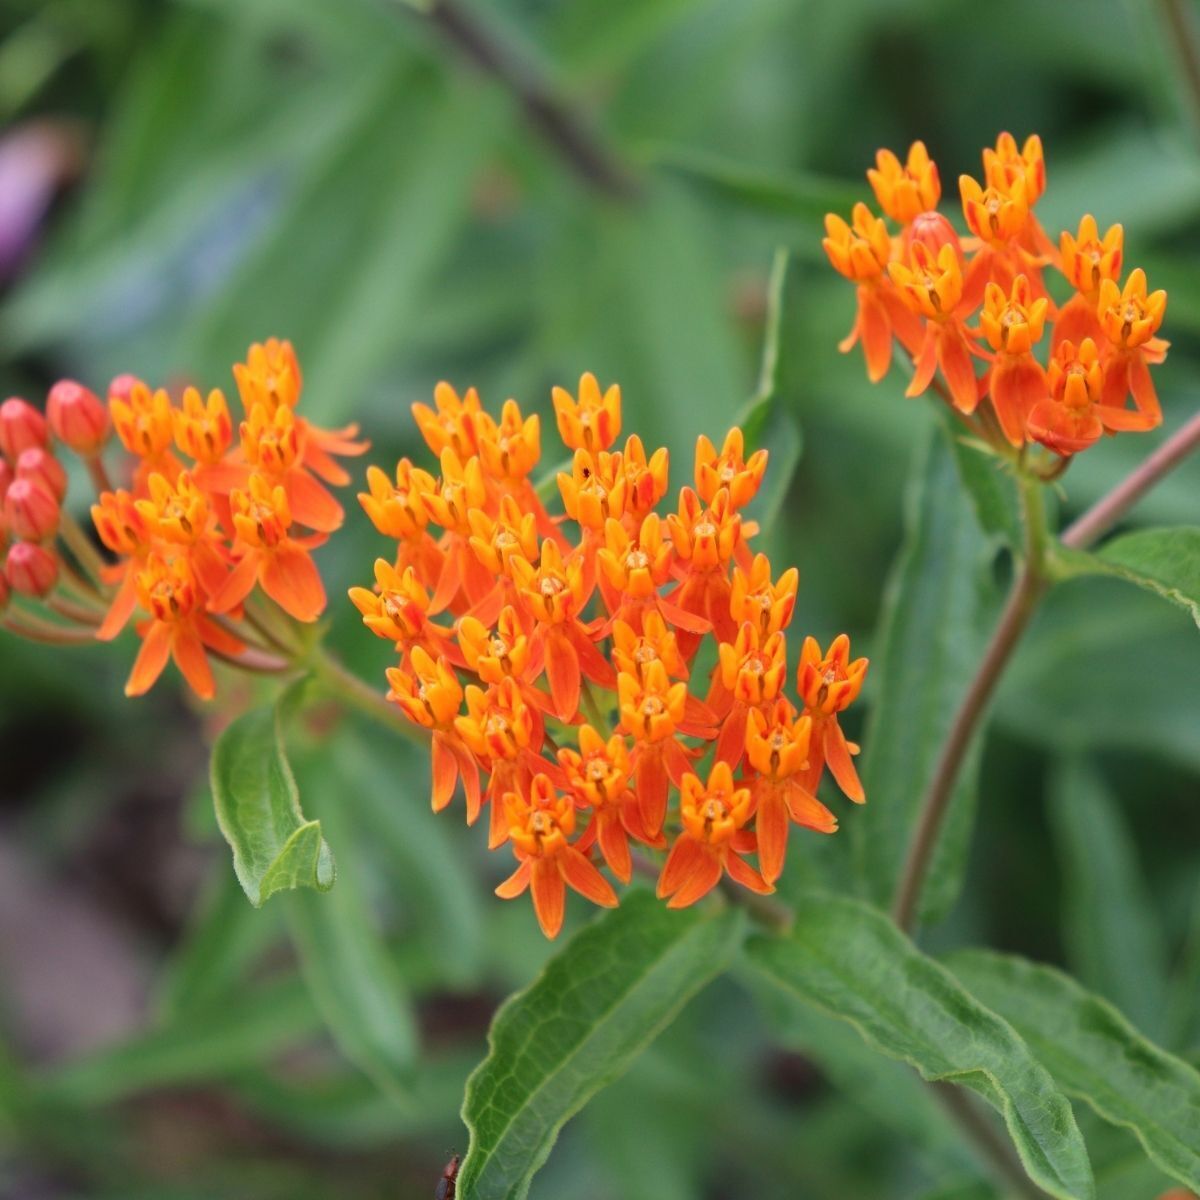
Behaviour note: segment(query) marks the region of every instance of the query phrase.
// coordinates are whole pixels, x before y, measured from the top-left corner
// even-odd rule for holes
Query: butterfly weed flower
[[[983,175],[959,177],[962,232],[936,208],[942,196],[937,171],[923,143],[914,143],[905,162],[883,149],[867,175],[882,216],[860,202],[847,220],[835,213],[827,215],[824,248],[834,270],[857,285],[855,328],[839,348],[863,344],[869,380],[875,383],[887,375],[897,340],[914,364],[906,395],[917,396],[934,387],[959,414],[969,431],[1002,458],[1025,464],[1028,447],[1040,445],[1057,457],[1030,460],[1038,476],[1055,478],[1074,455],[1109,434],[1155,429],[1162,417],[1151,369],[1164,360],[1169,344],[1159,336],[1167,301],[1166,292],[1152,289],[1140,267],[1124,275],[1124,228],[1116,223],[1103,232],[1090,214],[1052,241],[1035,212],[1049,184],[1042,141],[1034,134],[1021,143],[1005,132],[983,152]],[[896,318],[897,309],[905,309],[917,333]]]
[[[675,908],[695,903],[725,878],[729,885],[769,893],[782,869],[789,825],[832,834],[838,821],[815,795],[826,769],[852,800],[864,799],[840,718],[859,693],[868,664],[850,658],[847,639],[835,639],[826,655],[804,643],[797,692],[787,646],[800,581],[795,567],[778,572],[750,547],[758,525],[746,512],[762,485],[769,457],[737,428],[697,442],[691,484],[670,495],[668,453],[629,433],[621,446],[621,390],[584,374],[575,393],[555,387],[551,399],[568,467],[533,483],[542,448],[541,427],[510,398],[495,419],[474,391],[438,384],[431,404],[412,408],[435,467],[401,459],[394,473],[370,466],[360,504],[392,548],[374,564],[374,584],[351,589],[350,596],[370,632],[393,647],[388,696],[410,722],[428,731],[432,740],[432,804],[444,810],[461,787],[470,825],[488,809],[487,844],[513,852],[518,868],[496,891],[507,900],[530,891],[540,926],[551,937],[561,928],[568,889],[604,906],[618,902],[613,886],[644,872],[658,878],[660,896]],[[879,278],[907,329],[921,329],[889,278]],[[556,482],[559,504],[553,513],[540,503]]]
[[[142,641],[125,692],[140,696],[152,687],[172,660],[197,696],[209,700],[216,690],[213,661],[258,672],[292,670],[302,649],[298,624],[312,624],[326,608],[325,589],[310,553],[342,520],[342,508],[327,488],[349,479],[336,459],[365,452],[354,427],[327,432],[300,415],[302,377],[291,343],[274,339],[253,346],[233,371],[246,414],[236,424],[223,391],[185,386],[178,395],[126,374],[111,381],[105,401],[81,383],[62,379],[48,391],[45,416],[21,399],[0,404],[0,492],[0,550],[5,550],[3,627],[38,641],[65,643],[113,639],[131,624]],[[83,460],[97,491],[89,506],[96,543],[75,523],[61,456],[68,451]]]

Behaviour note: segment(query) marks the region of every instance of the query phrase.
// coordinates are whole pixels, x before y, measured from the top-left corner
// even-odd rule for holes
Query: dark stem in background
[[[414,10],[439,31],[449,43],[485,74],[500,82],[520,103],[531,127],[551,146],[583,181],[613,199],[628,201],[635,199],[640,189],[634,177],[604,144],[598,135],[537,70],[501,41],[470,8],[451,0],[433,0],[427,5],[413,5]]]
[[[1183,0],[1159,0],[1170,48],[1177,60],[1191,109],[1190,113],[1195,131],[1200,133],[1200,44],[1197,39],[1194,13],[1189,11],[1190,5]]]

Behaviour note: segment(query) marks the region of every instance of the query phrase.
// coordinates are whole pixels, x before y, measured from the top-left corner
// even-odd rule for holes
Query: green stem
[[[65,508],[60,514],[59,533],[82,568],[90,578],[93,591],[97,591],[103,580],[103,573],[106,565],[102,557],[84,531]]]
[[[581,705],[594,728],[601,736],[607,738],[610,731],[610,724],[609,720],[601,709],[590,680],[584,679],[580,697]]]
[[[323,648],[319,648],[309,662],[315,677],[326,693],[347,707],[361,713],[393,732],[399,732],[410,740],[424,744],[428,741],[428,733],[408,720],[385,696],[355,674]]]
[[[951,801],[966,752],[1009,660],[1033,614],[1046,587],[1044,567],[1049,536],[1046,524],[1042,484],[1022,473],[1018,477],[1026,540],[1024,560],[1019,568],[1004,609],[978,669],[956,713],[929,786],[923,798],[892,905],[893,918],[902,929],[910,931],[915,922],[922,889]]]

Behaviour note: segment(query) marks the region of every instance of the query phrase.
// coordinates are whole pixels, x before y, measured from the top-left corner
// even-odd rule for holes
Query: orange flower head
[[[756,627],[747,621],[740,628],[734,643],[720,643],[718,666],[720,680],[724,687],[733,694],[735,701],[749,705],[759,705],[777,698],[784,684],[787,670],[785,641],[783,633],[776,633],[761,641]]]
[[[130,453],[140,458],[153,460],[165,454],[173,442],[172,406],[167,391],[161,388],[153,391],[142,381],[134,381],[126,399],[113,395],[109,400],[109,407],[115,429],[122,443]]]
[[[866,204],[860,202],[854,206],[850,225],[838,214],[828,213],[825,218],[826,235],[821,242],[833,268],[847,278],[858,283],[878,279],[886,269],[891,253],[891,237],[883,220],[873,215]]]
[[[524,676],[531,654],[529,639],[523,631],[516,610],[510,604],[501,610],[494,630],[490,629],[475,617],[468,615],[461,618],[458,624],[458,642],[468,666],[486,683],[499,683],[509,677],[520,679]]]
[[[936,209],[941,195],[940,179],[936,165],[930,158],[925,144],[918,140],[911,145],[903,166],[894,153],[886,149],[878,150],[876,157],[876,167],[867,171],[867,176],[880,206],[887,215],[899,224],[907,225],[923,212]]]
[[[248,351],[246,362],[233,365],[233,372],[245,412],[250,416],[256,407],[262,406],[271,419],[280,407],[296,408],[302,388],[302,375],[296,354],[290,341],[270,338],[263,343],[253,343]]]
[[[123,557],[139,557],[148,549],[151,541],[151,534],[131,494],[123,489],[115,492],[101,492],[98,503],[91,506],[91,513],[97,533],[104,545],[116,554]]]
[[[452,447],[446,446],[441,453],[442,476],[435,491],[428,494],[425,503],[433,522],[447,531],[469,538],[472,534],[470,519],[471,511],[484,507],[487,497],[487,490],[479,457],[472,457],[463,462]]]
[[[519,503],[510,494],[502,498],[499,515],[494,519],[481,509],[472,509],[468,515],[472,533],[470,544],[477,558],[493,576],[512,578],[511,562],[515,555],[530,563],[538,558],[538,541],[535,514],[524,511]]]
[[[1043,336],[1049,301],[1044,297],[1034,299],[1028,278],[1023,274],[1016,277],[1009,296],[995,283],[989,282],[985,289],[984,307],[980,314],[980,325],[992,349],[999,353],[1015,356],[1027,355]]]
[[[578,618],[586,600],[582,561],[577,556],[564,563],[558,544],[549,538],[542,542],[538,566],[517,557],[510,558],[514,578],[523,600],[536,620],[546,625],[556,625]]]
[[[694,774],[684,775],[680,789],[680,815],[685,832],[699,842],[712,846],[719,846],[727,843],[746,826],[752,814],[752,796],[749,787],[735,787],[731,767],[726,762],[718,762],[713,765],[706,783]]]
[[[454,724],[456,730],[470,749],[481,759],[496,762],[517,760],[530,747],[534,726],[533,715],[514,679],[508,678],[485,689],[469,684],[465,690],[467,715],[456,717]]]
[[[728,489],[731,506],[739,510],[747,505],[759,491],[767,467],[768,451],[761,448],[745,458],[744,433],[736,426],[727,433],[719,456],[711,440],[702,434],[697,440],[695,459],[695,486],[700,499],[711,504],[720,488]]]
[[[753,625],[762,639],[787,628],[790,623],[794,609],[799,580],[798,570],[793,567],[784,572],[777,582],[772,582],[770,561],[765,554],[756,554],[748,572],[735,565],[733,572],[730,600],[730,610],[733,620],[740,626],[747,622]]]
[[[625,510],[627,518],[639,522],[654,509],[667,492],[669,457],[668,450],[664,447],[657,448],[648,461],[642,440],[635,434],[627,439],[622,458],[626,487],[625,492]]]
[[[238,539],[248,546],[263,549],[273,549],[283,542],[292,523],[290,507],[283,487],[273,483],[262,474],[255,472],[249,477],[248,490],[235,489],[230,496],[233,523]]]
[[[893,262],[889,265],[890,277],[897,286],[909,307],[919,315],[940,322],[951,320],[962,299],[963,289],[962,263],[956,247],[950,244],[944,244],[936,254],[921,242],[914,242],[909,246],[909,263]]]
[[[768,709],[755,709],[750,712],[746,733],[746,752],[750,765],[762,776],[777,781],[784,779],[807,769],[812,729],[812,717],[797,714],[793,706],[784,698],[780,698]]]
[[[728,489],[720,488],[707,508],[703,505],[697,493],[685,486],[680,493],[678,514],[668,514],[667,521],[673,547],[678,558],[697,571],[725,569],[742,538],[741,519],[731,503]]]
[[[202,595],[187,559],[183,557],[166,560],[156,553],[151,553],[135,578],[140,605],[156,620],[166,623],[181,621],[191,617],[202,605]]]
[[[850,639],[844,633],[835,638],[827,654],[823,655],[817,642],[811,637],[806,638],[802,647],[797,687],[807,713],[825,716],[834,715],[846,709],[859,695],[867,672],[868,660],[863,658],[850,661]]]
[[[516,792],[507,793],[503,799],[505,813],[508,821],[510,838],[519,853],[528,858],[554,857],[564,849],[570,836],[574,833],[576,821],[574,801],[570,796],[558,794],[551,779],[545,774],[537,774],[532,781],[527,794]]]
[[[614,384],[602,393],[597,378],[589,372],[580,377],[577,401],[566,389],[559,387],[552,388],[552,399],[561,440],[569,449],[595,452],[609,449],[619,435],[621,426],[621,395],[619,385]]]
[[[272,476],[281,475],[297,464],[301,455],[300,429],[292,409],[286,405],[276,407],[273,414],[266,404],[259,403],[251,408],[248,419],[240,423],[241,446],[247,461],[252,467]]]
[[[401,572],[385,559],[378,558],[374,567],[376,590],[359,587],[349,588],[349,597],[363,616],[363,624],[379,637],[394,643],[410,643],[424,632],[426,615],[429,605],[429,595],[417,578],[414,570],[410,565]]]
[[[233,433],[231,418],[225,396],[220,389],[211,389],[205,402],[197,388],[189,387],[183,393],[181,409],[173,413],[175,446],[199,464],[214,465],[222,459],[231,445]]]
[[[480,425],[491,419],[484,414],[476,388],[469,388],[461,398],[449,383],[442,381],[437,384],[434,391],[436,411],[423,403],[413,403],[412,411],[420,432],[433,453],[441,458],[447,449],[452,450],[459,460],[467,460],[480,453]]]
[[[1123,227],[1119,224],[1112,224],[1101,239],[1095,218],[1089,213],[1081,218],[1077,235],[1064,230],[1060,239],[1062,272],[1078,292],[1094,300],[1104,280],[1111,280],[1114,284],[1119,279],[1123,260]]]
[[[437,483],[431,474],[414,466],[408,458],[401,458],[397,464],[394,484],[385,471],[372,465],[367,471],[368,492],[358,494],[360,504],[378,531],[385,536],[399,540],[415,538],[424,532],[431,518],[428,502],[437,489]]]
[[[567,515],[584,528],[596,531],[602,530],[609,518],[621,519],[625,511],[626,481],[621,453],[601,451],[594,454],[586,450],[575,450],[571,475],[559,472],[557,481]]]
[[[150,536],[181,545],[191,545],[207,534],[209,527],[209,503],[207,494],[198,487],[188,472],[182,472],[173,484],[160,473],[150,474],[148,481],[149,498],[136,500],[135,505]]]
[[[540,419],[536,413],[524,419],[516,401],[508,398],[503,406],[500,421],[480,438],[479,454],[490,477],[517,483],[525,479],[540,460]]]
[[[1051,398],[1073,410],[1084,410],[1100,402],[1104,384],[1104,371],[1096,344],[1088,337],[1077,347],[1069,341],[1060,343],[1047,368],[1047,383]]]
[[[612,632],[612,661],[618,672],[644,680],[651,664],[659,664],[670,678],[687,679],[689,672],[678,646],[676,635],[658,611],[648,611],[644,616],[640,633],[625,621],[619,619],[614,622]]]
[[[607,741],[589,724],[580,725],[578,733],[578,752],[568,747],[559,750],[557,757],[565,772],[568,785],[579,797],[596,809],[621,800],[628,793],[632,767],[625,740],[620,734],[613,734]]]
[[[970,175],[961,175],[959,180],[964,215],[971,232],[988,244],[997,247],[1007,246],[1025,230],[1029,220],[1030,210],[1026,181],[1022,175],[1006,183],[989,183],[986,190]]]
[[[1031,208],[1045,191],[1046,175],[1042,143],[1039,135],[1033,134],[1027,138],[1022,147],[1018,148],[1015,138],[1009,132],[1003,132],[998,136],[995,148],[984,148],[983,153],[984,174],[987,184],[1007,192],[1019,179],[1023,184],[1028,204]]]
[[[658,589],[670,578],[671,548],[664,540],[661,520],[656,513],[650,513],[642,521],[635,539],[618,520],[609,519],[605,525],[605,544],[597,550],[597,561],[608,583],[621,594],[642,600],[657,595]]]
[[[678,725],[683,721],[688,687],[684,682],[671,683],[662,662],[649,662],[640,676],[623,672],[618,675],[618,694],[621,728],[639,741],[649,743],[660,742],[673,736]]]
[[[1148,294],[1146,276],[1143,268],[1135,268],[1121,290],[1112,279],[1102,279],[1098,295],[1097,312],[1105,335],[1113,346],[1122,350],[1134,349],[1145,345],[1157,333],[1164,317],[1168,294],[1162,288]]]
[[[423,647],[415,646],[406,665],[388,669],[386,673],[390,688],[388,699],[396,703],[408,718],[416,724],[432,730],[448,731],[459,714],[463,698],[463,690],[453,670],[444,658],[434,659]]]

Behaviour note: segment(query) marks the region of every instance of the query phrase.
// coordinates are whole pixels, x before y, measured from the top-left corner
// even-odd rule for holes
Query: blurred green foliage
[[[852,297],[818,249],[823,211],[867,195],[861,173],[878,147],[924,138],[952,184],[1002,128],[1043,134],[1051,184],[1039,213],[1051,231],[1087,212],[1125,223],[1128,258],[1171,292],[1166,331],[1175,345],[1160,378],[1170,430],[1200,397],[1200,164],[1196,128],[1156,6],[1118,0],[1012,0],[1000,14],[960,1],[503,0],[471,9],[530,75],[547,81],[638,187],[632,199],[590,182],[532,126],[521,105],[413,8],[382,0],[7,0],[0,12],[0,121],[47,120],[83,133],[87,170],[56,206],[22,273],[0,298],[0,387],[35,397],[64,373],[100,386],[116,372],[229,387],[229,366],[254,338],[290,336],[301,354],[310,416],[362,422],[379,462],[419,449],[408,411],[440,378],[547,412],[550,387],[590,370],[623,386],[627,426],[671,449],[678,482],[698,432],[719,436],[755,392],[769,272],[777,245],[794,252],[780,401],[803,432],[804,456],[765,540],[774,558],[802,569],[798,629],[825,640],[843,627],[869,653],[902,527],[904,483],[936,420],[894,380],[875,388],[834,346],[851,322]],[[213,823],[197,734],[206,722],[164,688],[133,708],[120,699],[121,654],[35,650],[6,638],[0,649],[0,898],[0,1192],[15,1197],[423,1197],[464,1135],[457,1109],[498,999],[533,978],[548,952],[526,908],[489,897],[501,871],[474,832],[427,813],[425,761],[392,738],[357,726],[337,764],[295,759],[306,813],[345,833],[333,846],[352,911],[369,912],[388,938],[378,977],[404,979],[423,1051],[372,1043],[376,996],[333,994],[312,978],[312,937],[338,938],[278,900],[256,911],[241,899]],[[980,942],[1063,963],[1178,1052],[1197,1047],[1200,642],[1187,615],[1108,579],[1079,580],[1051,596],[1005,682],[983,761],[967,892],[930,938],[937,949]],[[987,1196],[979,1168],[908,1074],[813,1012],[785,1011],[765,1030],[747,989],[726,980],[700,994],[624,1078],[569,1125],[531,1194],[537,1200],[694,1200],[719,1197],[912,1199]],[[332,591],[332,644],[364,674],[379,678],[385,657],[337,591],[367,578],[381,539],[355,517],[320,555]],[[1167,1186],[1129,1140],[1081,1117],[1102,1198],[1137,1200]],[[1066,476],[1061,506],[1076,513],[1143,454],[1150,440],[1125,437],[1088,452]],[[851,878],[848,836],[795,838],[785,888]],[[1136,509],[1137,524],[1197,523],[1200,463],[1179,470]],[[106,1015],[104,981],[116,970],[136,983],[136,995]],[[58,942],[56,921],[87,919],[104,933]],[[917,611],[903,669],[919,672],[925,637]]]

